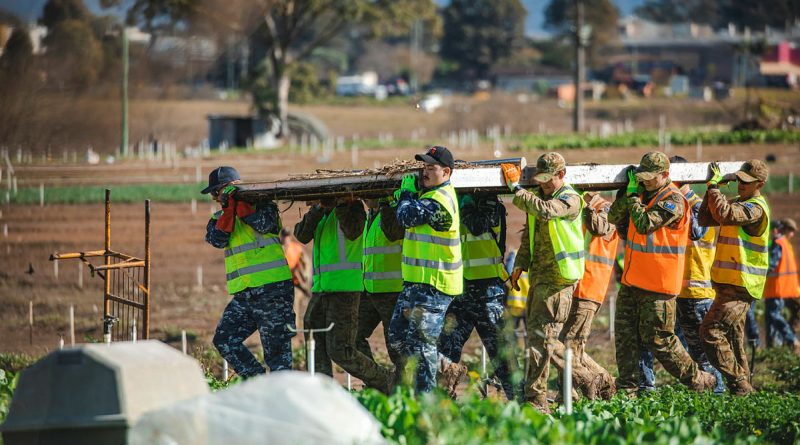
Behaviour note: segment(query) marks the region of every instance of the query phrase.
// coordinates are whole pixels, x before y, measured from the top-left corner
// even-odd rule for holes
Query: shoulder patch
[[[665,200],[658,203],[660,207],[672,213],[674,213],[677,211],[677,207],[675,202],[670,200]]]
[[[747,208],[750,209],[752,209],[754,206],[755,205],[749,202],[746,202],[742,204]]]

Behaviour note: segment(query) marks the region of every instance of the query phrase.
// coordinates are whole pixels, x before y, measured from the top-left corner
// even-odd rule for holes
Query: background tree
[[[648,0],[635,10],[638,15],[646,19],[662,23],[677,23],[690,22],[708,24],[716,28],[725,27],[729,23],[733,23],[741,28],[748,27],[754,30],[759,30],[767,26],[782,28],[795,22],[800,16],[800,1],[794,0],[777,0],[763,1],[741,0]]]
[[[519,0],[454,0],[443,10],[444,32],[441,44],[441,57],[455,64],[455,74],[471,79],[484,79],[488,77],[490,69],[500,59],[507,57],[524,43],[524,23],[527,12]]]
[[[588,66],[597,66],[599,59],[599,49],[611,45],[618,39],[617,23],[620,13],[610,0],[594,0],[588,1],[584,0],[584,10],[585,24],[591,26],[591,33],[586,51]],[[545,11],[545,28],[550,30],[562,37],[571,37],[574,32],[574,21],[575,15],[574,0],[551,0]]]
[[[279,136],[288,134],[286,123],[290,87],[294,64],[310,57],[315,49],[320,48],[347,28],[361,28],[364,38],[406,34],[414,21],[422,19],[436,23],[436,8],[431,0],[396,1],[392,0],[135,0],[128,13],[129,22],[145,23],[145,29],[154,29],[159,24],[177,29],[197,29],[249,39],[251,43],[253,73],[249,83],[255,108],[260,114],[276,117],[280,123]],[[118,4],[121,0],[104,0],[105,7]]]
[[[635,10],[636,14],[643,18],[661,23],[681,23],[691,21],[698,23],[714,24],[718,24],[721,19],[720,14],[721,4],[716,0],[648,0]]]

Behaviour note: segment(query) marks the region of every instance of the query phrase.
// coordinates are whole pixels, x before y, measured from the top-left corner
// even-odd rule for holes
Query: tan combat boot
[[[743,396],[755,391],[755,390],[747,379],[743,379],[733,383],[729,385],[729,390],[732,395],[739,396]]]
[[[712,389],[716,387],[716,377],[712,374],[702,370],[698,370],[691,383],[689,386],[693,391],[699,392],[703,392]]]
[[[440,387],[444,388],[447,393],[454,399],[456,396],[456,390],[462,379],[466,376],[468,371],[466,366],[456,363],[451,362],[446,364],[442,362],[437,378],[437,382]]]

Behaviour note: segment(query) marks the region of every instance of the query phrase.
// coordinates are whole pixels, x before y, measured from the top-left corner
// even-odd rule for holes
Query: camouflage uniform
[[[533,253],[530,249],[529,228],[527,220],[523,229],[521,243],[515,260],[514,269],[528,270],[531,283],[526,310],[527,348],[530,360],[526,377],[525,399],[540,407],[546,406],[547,385],[551,360],[562,371],[563,361],[553,360],[554,354],[563,349],[559,336],[570,312],[571,303],[576,281],[564,279],[559,270],[546,221],[557,218],[572,219],[580,217],[582,205],[580,195],[565,195],[558,199],[543,194],[542,189],[538,187],[532,191],[518,189],[515,193],[513,204],[527,213],[536,214],[540,223],[536,224],[534,236],[536,240]],[[564,168],[563,157],[559,160],[560,168]]]
[[[240,376],[247,377],[265,373],[265,369],[243,343],[249,337],[257,330],[260,335],[265,362],[271,371],[290,370],[292,366],[291,339],[295,334],[288,330],[286,325],[295,327],[295,314],[293,309],[294,295],[294,288],[290,279],[253,288],[249,288],[235,294],[225,309],[214,334],[213,343],[223,357]],[[255,213],[241,218],[243,222],[247,224],[257,232],[263,234],[269,233],[276,234],[280,231],[280,219],[277,206],[272,202],[255,205]],[[215,227],[217,218],[213,218],[207,223],[206,241],[216,248],[223,249],[227,247],[230,234]]]
[[[474,327],[477,331],[490,359],[493,363],[495,374],[500,381],[508,400],[515,400],[508,360],[500,349],[500,338],[503,327],[504,302],[506,294],[504,283],[500,278],[465,280],[464,293],[451,304],[447,311],[444,331],[439,339],[439,352],[452,362],[459,363],[463,347],[469,338]],[[474,201],[465,201],[461,207],[461,223],[475,236],[491,233],[493,227],[501,226],[499,239],[495,240],[501,253],[505,251],[505,240],[506,230],[504,205],[495,197],[476,197]]]
[[[389,345],[389,328],[393,312],[397,303],[398,293],[370,293],[365,291],[361,298],[359,308],[357,342],[357,349],[374,360],[368,339],[377,326],[382,323],[384,338],[386,342],[388,355],[398,371],[401,359],[399,353]],[[368,215],[368,222],[374,221],[380,211],[381,219],[381,228],[388,241],[396,241],[403,238],[405,229],[397,222],[394,208],[386,203],[381,203],[378,212],[371,209]]]
[[[318,341],[315,351],[315,360],[317,371],[333,377],[332,359],[347,372],[360,379],[368,386],[388,393],[390,384],[390,372],[376,363],[357,349],[356,342],[360,297],[360,292],[315,292],[309,302],[304,318],[304,327],[309,328],[324,328],[334,323],[331,332],[314,334]],[[354,240],[362,235],[366,217],[363,204],[359,201],[337,205],[334,210],[314,205],[295,227],[294,236],[305,245],[313,239],[316,228],[322,217],[331,211],[335,212],[341,231],[348,240]]]
[[[575,387],[583,392],[588,398],[595,398],[597,390],[603,390],[602,396],[607,399],[615,392],[612,388],[614,380],[610,373],[592,359],[585,351],[585,346],[591,331],[591,324],[601,304],[594,301],[573,297],[570,313],[563,327],[560,338],[563,346],[554,351],[554,359],[558,364],[559,370],[564,368],[564,348],[570,348],[574,351],[573,360],[573,378]],[[582,211],[585,229],[593,236],[604,237],[608,241],[615,234],[615,227],[607,221],[607,211],[597,211],[590,206],[586,206]]]
[[[619,376],[617,383],[618,390],[633,393],[638,389],[639,377],[640,343],[644,345],[659,361],[665,369],[682,383],[694,389],[705,389],[708,374],[701,371],[680,343],[674,331],[676,320],[676,296],[649,291],[630,286],[622,285],[618,295],[617,303],[615,344]],[[643,235],[679,222],[687,210],[683,198],[677,194],[670,194],[648,210],[638,194],[615,200],[607,217],[611,223],[618,224],[626,222],[629,218],[633,225],[627,230],[634,230]],[[644,155],[639,172],[655,173],[669,170],[669,161],[662,153]],[[668,186],[669,182],[657,190],[644,192],[645,202],[648,202]]]
[[[431,392],[436,385],[436,378],[438,358],[437,341],[442,331],[446,310],[454,298],[427,284],[405,282],[390,322],[388,338],[390,347],[395,349],[402,357],[400,367],[401,373],[409,357],[414,357],[418,360],[416,374],[416,389],[420,392]],[[407,228],[428,224],[436,230],[443,231],[451,226],[453,219],[449,212],[433,199],[418,199],[407,192],[403,192],[396,210],[397,219],[402,227]],[[449,185],[448,181],[440,186]]]
[[[703,320],[700,331],[705,351],[711,364],[723,374],[730,389],[734,394],[750,392],[752,388],[749,383],[750,374],[745,345],[745,320],[751,304],[755,300],[744,287],[712,282],[717,295],[709,311]],[[766,228],[766,214],[760,206],[735,200],[729,201],[718,188],[711,186],[708,190],[701,205],[698,217],[701,225],[707,226],[730,225],[742,226],[743,230],[749,234],[756,235]]]

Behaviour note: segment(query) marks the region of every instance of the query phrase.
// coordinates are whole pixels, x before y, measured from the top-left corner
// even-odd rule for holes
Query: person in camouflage
[[[768,167],[761,160],[749,160],[731,177],[723,177],[715,164],[711,164],[712,176],[698,214],[700,224],[706,226],[720,226],[720,236],[712,272],[712,283],[717,295],[701,325],[700,332],[704,348],[711,364],[721,372],[731,393],[735,395],[744,395],[754,390],[749,381],[750,373],[745,347],[744,323],[751,303],[762,298],[764,282],[759,286],[756,279],[748,278],[746,285],[736,285],[729,282],[743,280],[744,271],[751,271],[756,275],[762,275],[766,281],[768,261],[767,248],[769,224],[769,209],[760,192],[768,179]],[[719,189],[719,184],[728,180],[737,180],[739,196],[729,201]],[[747,257],[738,259],[729,251],[723,252],[723,245],[741,246],[747,253]],[[735,237],[727,236],[726,232],[736,232]],[[763,258],[765,264],[755,264]],[[750,240],[743,242],[745,235]],[[762,247],[757,241],[763,241]]]
[[[524,271],[529,271],[531,285],[528,297],[526,318],[527,340],[526,350],[529,355],[529,363],[525,383],[525,399],[541,412],[549,412],[550,408],[547,399],[547,387],[550,365],[556,350],[563,348],[558,338],[570,312],[572,297],[578,277],[574,278],[564,276],[557,253],[567,259],[573,258],[564,255],[568,252],[555,252],[554,243],[559,240],[551,238],[551,226],[555,224],[569,226],[580,216],[583,205],[580,195],[564,182],[566,170],[565,160],[560,154],[552,152],[538,157],[534,179],[538,185],[531,191],[522,188],[519,183],[521,173],[516,166],[509,164],[501,165],[508,186],[514,192],[513,205],[529,214],[523,229],[520,247],[517,254],[511,279],[512,286],[518,289],[516,282]],[[535,221],[533,233],[536,243],[531,242],[531,220]],[[580,243],[578,255],[583,251],[583,239]]]
[[[457,236],[459,216],[455,191],[449,181],[455,162],[451,152],[445,147],[433,146],[424,154],[416,155],[414,159],[424,162],[421,191],[416,184],[417,175],[405,175],[400,189],[395,192],[397,221],[406,229],[403,248],[403,289],[400,293],[389,327],[389,345],[402,355],[401,369],[405,368],[409,359],[414,358],[417,362],[415,387],[418,392],[429,392],[435,387],[439,360],[437,342],[443,328],[446,310],[456,296],[452,292],[463,285],[462,267],[460,257],[460,240]],[[447,258],[416,258],[408,255],[415,254],[422,257],[434,250],[434,242],[450,253],[458,252],[456,263]],[[436,277],[433,265],[445,272],[442,277]],[[413,245],[422,245],[415,251],[410,250]],[[435,235],[417,232],[431,232]]]
[[[287,264],[287,279],[247,288],[233,293],[232,298],[225,309],[215,331],[213,343],[222,356],[240,376],[246,378],[265,373],[265,369],[243,343],[257,330],[260,336],[265,363],[271,372],[291,370],[292,366],[291,338],[295,335],[286,326],[295,327],[295,314],[293,308],[294,290]],[[277,205],[271,201],[261,202],[255,205],[236,199],[236,189],[234,185],[240,181],[239,173],[232,167],[218,167],[209,176],[209,185],[202,193],[210,193],[213,199],[222,206],[223,210],[216,212],[207,224],[205,240],[215,248],[226,250],[226,257],[231,256],[229,242],[235,231],[246,231],[245,225],[260,235],[271,235],[275,240],[282,227]],[[285,259],[279,252],[278,257]]]
[[[391,292],[371,293],[366,289],[359,304],[358,327],[356,338],[358,351],[374,360],[368,339],[377,326],[382,323],[384,336],[387,346],[387,351],[390,359],[396,370],[399,371],[401,360],[400,354],[388,343],[388,332],[393,312],[397,303],[398,292]],[[366,199],[365,201],[369,210],[366,223],[368,228],[375,224],[377,219],[383,234],[390,242],[402,241],[405,229],[397,222],[395,211],[388,198],[382,199]],[[401,274],[398,264],[397,274]]]
[[[610,222],[618,225],[630,221],[627,235],[622,287],[619,292],[617,304],[615,345],[619,374],[617,389],[632,396],[638,389],[640,343],[644,344],[673,376],[693,390],[702,391],[713,387],[716,382],[714,376],[700,369],[680,343],[674,332],[676,313],[676,297],[680,291],[684,263],[681,259],[688,239],[689,224],[685,199],[669,179],[669,159],[662,152],[652,152],[645,155],[637,168],[629,170],[629,182],[625,190],[626,197],[616,200],[612,205],[608,217]],[[647,248],[634,243],[635,233],[646,238]],[[655,237],[672,244],[651,246]],[[656,255],[663,255],[671,262],[658,262]]]
[[[361,291],[333,291],[324,288],[320,289],[320,282],[316,285],[304,317],[304,328],[322,329],[333,323],[333,329],[329,332],[315,334],[318,341],[315,352],[315,362],[319,372],[333,377],[332,359],[347,372],[363,381],[366,385],[388,393],[393,385],[390,371],[376,363],[357,348],[357,337],[359,306]],[[314,239],[315,247],[315,256],[321,256],[324,249],[344,249],[345,240],[340,238],[339,245],[321,245],[322,232],[324,228],[317,229],[323,220],[330,221],[327,217],[333,213],[338,224],[336,231],[338,237],[342,236],[347,240],[358,243],[359,253],[361,248],[360,238],[363,232],[366,216],[362,201],[341,198],[335,201],[325,200],[312,206],[299,223],[295,226],[294,235],[302,243],[307,244]],[[315,272],[315,279],[322,281],[322,272]],[[358,287],[363,288],[360,276],[360,261]],[[315,258],[315,267],[319,267],[320,258]],[[336,240],[330,244],[337,244]]]
[[[508,400],[515,400],[515,395],[506,351],[501,351],[500,336],[502,335],[505,292],[504,281],[507,276],[501,259],[505,250],[506,228],[505,208],[500,200],[495,196],[476,196],[466,194],[460,196],[460,207],[462,228],[461,241],[465,259],[464,274],[469,276],[470,268],[477,271],[477,265],[472,267],[469,252],[471,240],[492,240],[500,256],[493,258],[498,262],[490,265],[481,264],[491,269],[494,277],[486,278],[465,279],[463,295],[453,301],[446,312],[444,329],[439,339],[439,351],[447,362],[456,363],[460,361],[463,348],[475,328],[495,368],[495,374],[498,378]],[[500,228],[496,234],[494,228]]]

